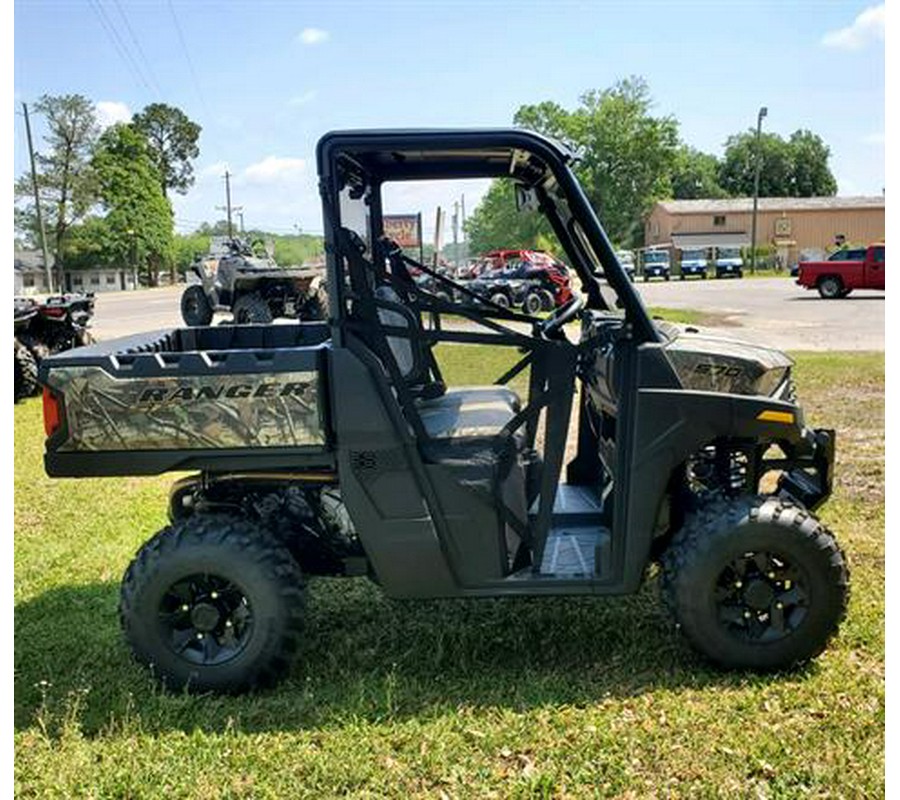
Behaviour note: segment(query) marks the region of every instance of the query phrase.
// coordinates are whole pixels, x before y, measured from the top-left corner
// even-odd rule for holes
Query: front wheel
[[[221,515],[195,514],[164,529],[143,546],[126,571],[121,587],[120,617],[125,636],[137,660],[148,666],[168,688],[196,691],[238,692],[272,684],[286,673],[299,640],[303,616],[303,583],[299,567],[289,553],[271,535],[249,520]]]
[[[765,670],[787,668],[811,659],[823,651],[845,615],[848,597],[848,571],[845,559],[832,534],[806,508],[771,496],[715,501],[688,518],[663,555],[661,586],[664,600],[692,646],[721,667]]]
[[[181,311],[184,322],[190,327],[208,326],[213,319],[213,310],[201,285],[193,285],[186,288],[181,299]]]
[[[541,295],[536,291],[530,291],[526,296],[523,303],[523,310],[526,314],[533,315],[541,311],[543,306]]]
[[[507,295],[502,292],[494,292],[489,298],[492,303],[505,309],[510,308],[510,301]]]

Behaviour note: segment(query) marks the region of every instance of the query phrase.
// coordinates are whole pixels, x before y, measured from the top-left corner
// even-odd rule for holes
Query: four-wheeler
[[[187,326],[210,326],[215,311],[232,311],[235,324],[267,323],[279,317],[315,320],[324,319],[327,315],[327,302],[324,287],[324,277],[319,270],[312,268],[280,268],[271,258],[258,258],[247,244],[237,239],[228,241],[228,254],[199,261],[191,267],[191,276],[195,280],[184,291],[181,301],[182,318]]]
[[[527,130],[337,131],[322,137],[317,148],[331,305],[328,323],[200,327],[143,334],[46,359],[39,370],[45,390],[46,470],[53,476],[126,475],[191,470],[171,488],[168,525],[143,545],[123,575],[120,617],[132,651],[167,687],[234,692],[272,683],[286,673],[303,636],[305,580],[317,576],[368,576],[395,598],[633,594],[656,565],[663,598],[688,641],[720,666],[764,670],[790,668],[822,652],[846,611],[847,565],[834,537],[812,513],[832,492],[835,432],[809,427],[795,397],[790,358],[772,349],[713,337],[650,318],[571,169],[572,155],[562,145]],[[473,306],[445,299],[410,278],[411,267],[430,275],[454,297],[472,295],[467,287],[410,258],[383,234],[381,191],[392,181],[452,179],[456,176],[511,180],[518,208],[539,209],[552,227],[581,286],[571,300],[541,321],[489,302]],[[440,342],[506,349],[515,363],[490,386],[450,386],[439,361],[455,348]],[[468,319],[466,329],[438,324],[448,312]],[[517,376],[528,383],[522,395],[506,385]],[[565,463],[569,438],[575,456]]]
[[[731,277],[742,278],[743,270],[743,260],[740,247],[718,247],[715,251],[715,256],[714,263],[716,278]]]
[[[681,251],[680,260],[680,276],[682,280],[692,276],[706,279],[708,266],[707,253],[706,249],[686,249]]]
[[[799,263],[797,284],[808,289],[816,288],[822,298],[833,299],[846,297],[855,289],[885,289],[885,243],[875,243],[866,248],[851,248],[839,250],[831,254],[826,261],[803,261]]]
[[[642,252],[642,270],[645,283],[652,278],[661,278],[666,281],[670,281],[670,257],[667,250],[657,250],[649,249]]]
[[[14,396],[16,401],[37,393],[37,367],[43,359],[49,355],[92,343],[93,339],[88,329],[94,310],[94,295],[67,294],[51,296],[39,302],[31,298],[19,297],[14,299]]]
[[[532,315],[542,311],[548,311],[563,305],[571,299],[572,295],[569,275],[552,266],[538,265],[523,260],[516,265],[511,263],[510,268],[498,271],[490,270],[482,272],[480,276],[469,281],[466,285],[469,290],[482,298],[504,308],[521,307],[524,312]]]

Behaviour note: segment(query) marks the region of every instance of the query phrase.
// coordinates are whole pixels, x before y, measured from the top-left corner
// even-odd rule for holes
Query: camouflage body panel
[[[788,378],[793,361],[778,350],[689,328],[668,323],[656,323],[669,340],[664,349],[685,389],[745,395],[770,396]]]
[[[302,446],[325,447],[325,434],[319,399],[319,380],[317,371],[295,372],[116,379],[99,366],[57,368],[50,371],[47,384],[64,397],[67,438],[54,449],[61,451],[120,451],[254,448]]]

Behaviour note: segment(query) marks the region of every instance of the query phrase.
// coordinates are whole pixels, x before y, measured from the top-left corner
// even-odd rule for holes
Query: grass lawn
[[[787,675],[726,674],[707,667],[666,624],[652,578],[637,596],[611,600],[580,598],[402,602],[388,600],[366,579],[316,581],[311,585],[306,643],[287,681],[270,692],[234,698],[162,694],[144,670],[133,664],[119,634],[116,610],[119,579],[133,552],[165,522],[166,494],[173,478],[50,480],[43,473],[39,398],[15,407],[15,790],[18,797],[198,797],[203,798],[468,797],[878,797],[884,794],[884,354],[797,354],[797,383],[810,423],[839,429],[836,491],[820,514],[838,536],[851,566],[852,600],[839,636],[815,663]],[[514,356],[457,346],[444,348],[442,358],[450,383],[472,383],[496,376]]]

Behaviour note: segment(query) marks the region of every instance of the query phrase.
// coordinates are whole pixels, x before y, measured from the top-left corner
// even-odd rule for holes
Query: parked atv
[[[520,307],[526,314],[533,315],[543,311],[550,311],[571,299],[572,295],[568,276],[553,268],[535,265],[523,262],[513,268],[499,271],[486,271],[479,277],[471,280],[466,284],[469,289],[481,298],[503,308],[511,308]]]
[[[561,145],[524,129],[478,131],[351,131],[326,134],[317,147],[330,288],[330,321],[278,326],[221,326],[156,332],[45,359],[39,370],[45,393],[46,469],[51,476],[128,475],[194,470],[171,489],[168,524],[141,548],[123,575],[119,614],[133,654],[169,687],[233,692],[273,683],[285,675],[302,641],[305,583],[313,576],[370,576],[393,598],[600,595],[636,593],[656,563],[664,601],[689,643],[722,667],[759,670],[787,669],[818,656],[833,636],[847,608],[848,566],[833,536],[812,512],[832,494],[835,431],[808,427],[795,395],[790,358],[773,349],[714,337],[651,319],[571,170],[572,156]],[[478,297],[469,287],[416,262],[383,235],[381,192],[391,181],[452,179],[460,176],[510,179],[517,207],[545,214],[579,280],[581,292],[541,321],[486,300],[475,306],[446,299],[412,279],[418,269],[459,299]],[[489,355],[502,346],[519,360],[490,386],[448,386],[439,364],[441,342],[468,342]],[[445,313],[468,319],[465,331],[438,324]],[[526,397],[503,384],[527,370]],[[576,455],[564,466],[568,438]]]
[[[68,294],[60,296],[52,296],[39,303],[29,298],[14,298],[15,335],[14,356],[14,395],[16,400],[35,394],[39,388],[36,382],[37,367],[43,359],[53,354],[93,343],[93,338],[88,330],[94,309],[94,295]]]
[[[257,258],[247,244],[233,239],[229,244],[229,252],[224,256],[200,261],[192,266],[192,274],[196,282],[186,287],[181,300],[181,313],[186,325],[193,326],[208,326],[216,311],[231,311],[236,324],[268,323],[280,317],[308,320],[318,320],[327,318],[327,303],[323,275],[320,270],[309,268],[280,268],[271,258]]]

